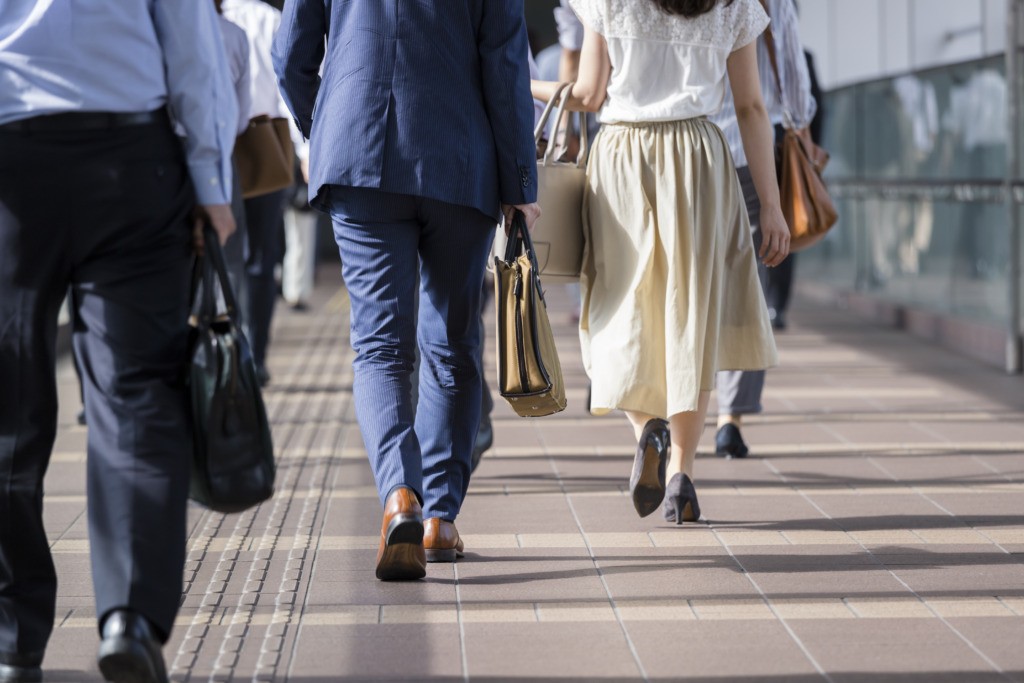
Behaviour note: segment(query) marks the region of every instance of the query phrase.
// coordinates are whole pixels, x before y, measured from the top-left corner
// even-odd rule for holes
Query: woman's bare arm
[[[584,40],[579,60],[578,75],[569,95],[567,108],[574,111],[597,112],[605,102],[607,87],[611,72],[611,65],[606,41],[600,34],[585,26]],[[544,101],[550,101],[557,89],[559,83],[535,80],[530,83],[534,98]]]
[[[767,266],[777,266],[789,255],[790,234],[781,210],[781,203],[776,171],[774,148],[774,132],[762,97],[758,67],[755,41],[731,54],[727,63],[729,78],[735,103],[736,114],[750,170],[761,205],[760,227],[762,234],[762,245],[759,255]]]

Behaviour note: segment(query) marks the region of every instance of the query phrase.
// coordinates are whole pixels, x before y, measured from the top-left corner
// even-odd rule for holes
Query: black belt
[[[145,112],[119,113],[97,112],[70,112],[33,117],[0,125],[0,131],[29,133],[75,131],[106,130],[132,126],[144,125],[168,121],[166,109],[161,108],[156,110]]]

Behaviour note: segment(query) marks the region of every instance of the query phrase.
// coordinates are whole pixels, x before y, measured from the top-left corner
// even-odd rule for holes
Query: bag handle
[[[226,264],[218,237],[211,225],[205,224],[203,228],[204,248],[204,255],[198,259],[193,278],[193,292],[198,284],[202,284],[202,295],[194,304],[193,315],[208,325],[218,315],[214,290],[215,282],[219,284],[225,304],[227,316],[234,324],[238,325],[238,310],[237,301],[227,271]]]
[[[560,83],[554,95],[547,103],[535,127],[534,135],[535,139],[535,143],[539,145],[551,114],[561,97],[563,92],[572,84],[569,83]]]
[[[569,83],[568,88],[559,92],[563,92],[556,116],[555,137],[557,138],[560,124],[565,120],[564,129],[567,136],[572,123],[572,111],[566,118],[565,114],[571,88],[573,84]],[[580,126],[580,147],[577,155],[576,164],[578,168],[583,168],[588,144],[588,134],[585,115],[581,112],[576,112],[578,115],[577,119]],[[550,165],[554,160],[554,153],[555,145],[548,145],[543,162],[545,166]]]
[[[505,258],[505,263],[512,263],[522,252],[527,254],[535,271],[537,270],[537,263],[536,254],[523,212],[517,209],[514,213],[506,247]]]
[[[532,275],[539,295],[542,301],[545,299],[539,276],[540,271],[534,245],[523,212],[516,210],[513,216],[504,258],[505,264],[512,264],[521,253],[525,253],[530,261]]]
[[[776,43],[771,22],[763,34],[769,56],[769,60],[774,77],[778,99],[783,109],[783,113],[785,121],[791,130],[794,126],[794,120],[785,100],[780,74],[776,50]],[[758,0],[765,11],[771,21],[771,15],[768,3],[768,0]]]
[[[549,143],[543,159],[543,165],[548,166],[554,161],[554,150],[557,145],[551,144],[558,136],[559,132],[563,130],[567,133],[571,126],[572,116],[565,117],[567,101],[573,82],[560,83],[555,93],[546,105],[535,129],[535,143],[539,145],[553,110],[556,111],[555,125],[552,131],[552,139]],[[580,147],[576,161],[577,167],[583,168],[588,147],[588,133],[585,114],[577,111],[580,128]]]

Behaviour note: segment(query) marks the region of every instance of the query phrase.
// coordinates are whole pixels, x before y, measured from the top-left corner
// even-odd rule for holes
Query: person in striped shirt
[[[776,83],[764,35],[759,38],[757,45],[759,74],[764,101],[779,140],[783,128],[806,128],[815,116],[817,104],[812,94],[811,79],[799,32],[797,7],[794,0],[767,0],[766,7],[771,19],[769,30],[773,31],[781,88]],[[765,381],[765,370],[751,371],[720,371],[717,377],[717,393],[719,409],[718,428],[716,435],[716,455],[728,458],[744,458],[749,451],[741,433],[743,415],[760,413],[762,409],[761,398]],[[741,183],[754,236],[756,250],[760,248],[760,205],[745,154],[731,89],[726,88],[726,98],[722,110],[710,119],[722,129],[730,148]],[[787,278],[791,279],[795,255],[791,253],[783,263],[771,270],[758,261],[759,274],[774,328],[784,330]]]

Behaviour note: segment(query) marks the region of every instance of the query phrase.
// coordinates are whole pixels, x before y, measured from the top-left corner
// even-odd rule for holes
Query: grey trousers
[[[717,374],[716,385],[719,414],[739,415],[760,413],[762,409],[761,398],[765,381],[765,370],[756,371],[721,371]],[[761,240],[760,223],[760,204],[749,168],[742,167],[737,170],[745,200],[753,234],[755,252],[760,249]],[[767,292],[767,269],[759,259],[757,265],[762,291]]]

